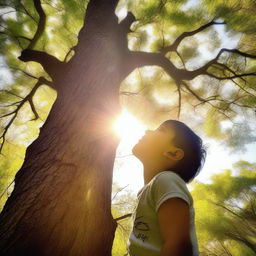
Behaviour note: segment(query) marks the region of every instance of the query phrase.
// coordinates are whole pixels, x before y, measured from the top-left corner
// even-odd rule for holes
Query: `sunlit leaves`
[[[244,104],[248,105],[249,106],[256,106],[256,99],[255,97],[251,95],[247,95],[247,96],[242,99],[241,98],[241,103]]]
[[[179,9],[177,9],[173,8],[173,4],[172,3],[168,3],[170,4],[166,6],[168,11],[166,13],[165,17],[169,23],[170,25],[174,25],[178,27],[177,28],[189,29],[193,27],[193,24],[198,24],[199,19],[198,14],[193,11],[189,11],[189,12]],[[200,15],[201,17],[202,19],[202,15]]]
[[[135,204],[135,195],[134,195],[129,191],[123,189],[125,188],[121,188],[117,183],[114,183],[112,187],[112,207],[111,209],[113,217],[116,218],[129,214],[134,210]],[[131,230],[132,225],[132,221],[131,217],[128,217],[119,221],[118,220],[118,224],[117,229],[115,233],[115,237],[112,249],[112,255],[115,256],[122,256],[126,254],[127,252],[127,245],[129,234]]]
[[[198,51],[196,47],[197,43],[195,41],[191,40],[190,45],[186,45],[185,42],[179,49],[181,55],[183,60],[186,62],[190,59],[197,57],[198,53]]]
[[[203,127],[205,132],[208,136],[220,139],[223,139],[225,136],[221,128],[220,120],[222,120],[224,119],[222,115],[215,109],[210,109],[208,112],[204,122]]]
[[[255,48],[256,35],[254,34],[243,34],[243,36],[241,38],[239,45],[239,49],[241,49],[241,51],[247,52],[251,54],[256,54],[256,46]]]
[[[6,144],[0,157],[0,207],[0,211],[1,211],[5,203],[13,188],[14,184],[11,184],[17,171],[21,166],[23,162],[25,150],[25,146],[21,145],[14,145],[10,143],[6,143]]]
[[[240,161],[234,164],[234,172],[227,170],[221,173],[212,176],[212,183],[210,184],[195,183],[192,192],[195,204],[197,235],[199,240],[200,252],[205,256],[207,252],[216,253],[220,253],[222,250],[223,255],[227,255],[228,250],[233,256],[248,255],[252,255],[252,252],[250,248],[256,242],[253,238],[255,235],[255,224],[256,218],[254,209],[256,207],[254,198],[256,192],[254,187],[256,183],[255,170],[255,163],[249,163],[244,161]],[[225,244],[226,250],[223,251],[223,246]]]
[[[210,12],[215,16],[220,17],[228,21],[228,26],[235,30],[236,31],[242,32],[250,34],[255,32],[255,22],[256,24],[255,12],[256,8],[255,1],[245,0],[241,1],[235,0],[224,1],[220,0],[214,1],[207,0],[203,0]]]

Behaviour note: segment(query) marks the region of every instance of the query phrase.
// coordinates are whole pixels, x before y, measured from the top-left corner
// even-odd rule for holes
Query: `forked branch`
[[[34,5],[37,12],[39,16],[39,20],[38,25],[36,32],[34,36],[31,40],[27,48],[21,52],[21,57],[20,55],[19,59],[25,62],[30,61],[35,61],[41,64],[45,70],[49,75],[53,77],[57,75],[57,73],[61,71],[61,66],[65,65],[55,57],[44,52],[33,50],[34,47],[42,35],[45,29],[46,21],[46,15],[41,5],[41,1],[39,0],[34,0]]]
[[[224,22],[217,22],[213,20],[212,21],[208,23],[203,25],[195,30],[187,32],[182,33],[181,35],[177,37],[175,41],[171,45],[166,47],[162,49],[161,53],[164,54],[165,54],[170,51],[176,51],[179,45],[183,39],[187,37],[192,36],[204,30],[213,25],[220,25],[227,24]]]
[[[28,95],[24,98],[21,97],[11,92],[7,91],[7,93],[11,94],[17,97],[21,98],[23,99],[18,102],[19,103],[16,107],[16,109],[8,113],[1,116],[0,117],[1,118],[11,116],[11,118],[7,123],[7,124],[4,129],[2,135],[1,133],[0,139],[2,140],[0,146],[0,154],[2,154],[2,150],[5,142],[6,140],[6,135],[10,127],[13,123],[18,114],[18,113],[22,107],[27,102],[29,103],[32,111],[34,115],[34,118],[30,120],[36,120],[40,117],[39,116],[36,110],[35,106],[33,102],[33,97],[35,94],[38,88],[43,84],[45,84],[46,80],[45,78],[41,77],[40,77],[35,85]]]

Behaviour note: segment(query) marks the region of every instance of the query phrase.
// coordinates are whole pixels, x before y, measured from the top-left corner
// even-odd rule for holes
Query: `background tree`
[[[240,161],[233,165],[234,171],[226,170],[222,173],[211,176],[211,184],[194,183],[192,193],[195,204],[196,218],[197,234],[199,239],[200,251],[203,255],[220,255],[235,256],[244,255],[249,256],[256,255],[256,224],[256,179],[255,174],[256,164],[243,161]]]
[[[1,4],[2,10],[0,24],[2,62],[11,73],[7,82],[2,83],[1,98],[3,105],[1,109],[1,151],[4,161],[9,157],[10,144],[15,142],[15,132],[22,129],[34,132],[24,132],[28,138],[22,149],[33,141],[40,130],[40,136],[28,147],[24,163],[15,176],[15,186],[1,213],[0,220],[0,250],[6,255],[110,255],[116,224],[111,214],[111,193],[112,171],[116,148],[118,141],[111,128],[112,121],[120,112],[119,93],[121,104],[126,104],[131,111],[138,110],[138,106],[131,95],[146,97],[137,113],[138,118],[144,113],[143,121],[154,125],[162,118],[177,118],[190,121],[192,112],[196,114],[194,127],[203,127],[207,134],[219,138],[232,138],[230,130],[222,131],[221,122],[227,120],[234,122],[241,121],[242,111],[247,117],[254,118],[255,100],[255,52],[254,44],[250,47],[245,44],[246,38],[254,35],[255,16],[249,12],[247,2],[232,1],[225,3],[218,1],[214,5],[207,1],[198,6],[186,1],[120,1],[118,7],[120,17],[125,7],[131,12],[119,23],[115,12],[117,3],[111,0],[103,1],[98,0],[87,2],[71,0],[55,1],[15,1],[3,0]],[[241,33],[244,37],[236,47],[224,48],[217,29],[223,25],[228,33],[234,34]],[[171,95],[170,103],[164,106],[154,98],[154,90],[161,95]],[[202,48],[208,46],[216,55],[207,58],[201,54]],[[130,77],[139,76],[133,87],[126,85]],[[247,21],[241,26],[241,15],[246,14]],[[149,68],[134,69],[145,66],[153,66]],[[248,124],[247,131],[253,128]],[[120,88],[120,83],[126,78]],[[254,7],[253,2],[249,7]]]

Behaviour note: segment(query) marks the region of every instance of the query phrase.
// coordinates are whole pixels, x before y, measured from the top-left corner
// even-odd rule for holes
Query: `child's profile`
[[[199,254],[194,220],[195,214],[193,204],[193,199],[186,185],[196,177],[202,168],[205,160],[206,154],[201,138],[197,135],[186,125],[180,121],[172,120],[167,120],[154,130],[147,130],[145,134],[132,149],[133,154],[143,163],[144,187],[137,193],[138,201],[134,212],[132,216],[133,226],[128,243],[128,249],[130,256],[196,256]]]

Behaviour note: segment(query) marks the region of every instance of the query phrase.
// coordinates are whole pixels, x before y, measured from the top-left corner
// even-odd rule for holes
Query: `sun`
[[[136,191],[144,185],[143,176],[143,171],[141,162],[132,154],[132,149],[139,139],[144,135],[147,128],[144,124],[137,119],[125,109],[123,109],[120,115],[115,119],[112,127],[114,134],[120,138],[120,142],[117,148],[113,176],[113,180],[117,182],[121,186],[125,186],[129,185],[129,189],[132,188],[132,190]]]
[[[114,123],[114,127],[113,127],[116,134],[123,140],[127,140],[132,143],[132,142],[136,141],[140,138],[145,134],[146,126],[144,125],[125,109],[123,109],[120,116],[119,117]]]

